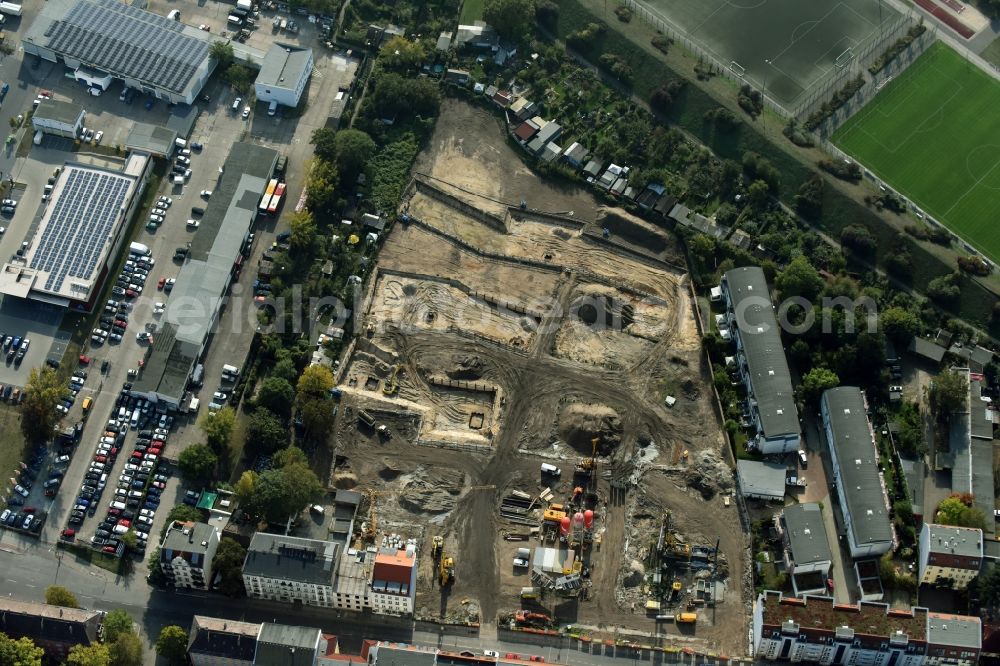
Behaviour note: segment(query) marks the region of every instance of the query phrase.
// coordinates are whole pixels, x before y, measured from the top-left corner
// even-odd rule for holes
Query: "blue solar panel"
[[[74,170],[67,174],[67,181],[53,208],[49,222],[38,241],[38,247],[31,261],[31,267],[48,273],[44,289],[52,291],[61,290],[67,276],[90,279],[96,267],[106,240],[110,235],[131,182],[129,178],[93,171]]]

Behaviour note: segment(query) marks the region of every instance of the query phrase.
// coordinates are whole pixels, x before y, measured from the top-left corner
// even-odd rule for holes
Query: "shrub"
[[[619,20],[625,23],[629,23],[633,16],[632,11],[627,7],[620,5],[614,10],[616,15]]]
[[[862,177],[862,171],[858,163],[839,160],[823,159],[818,162],[818,166],[825,171],[842,180],[849,181],[860,181]]]

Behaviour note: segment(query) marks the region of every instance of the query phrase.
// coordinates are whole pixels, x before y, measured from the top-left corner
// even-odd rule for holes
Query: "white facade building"
[[[303,49],[274,43],[266,54],[259,73],[255,81],[255,96],[259,102],[272,103],[293,108],[298,105],[312,72],[314,61],[312,49]]]
[[[219,531],[216,527],[202,523],[189,522],[185,523],[174,522],[168,529],[161,546],[160,555],[160,566],[167,579],[177,588],[209,589],[212,577],[211,566],[220,541]]]

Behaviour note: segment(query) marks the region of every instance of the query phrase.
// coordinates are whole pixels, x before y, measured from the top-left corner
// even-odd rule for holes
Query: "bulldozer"
[[[454,571],[455,563],[453,558],[441,551],[438,570],[439,580],[439,584],[441,588],[447,587],[454,583]]]

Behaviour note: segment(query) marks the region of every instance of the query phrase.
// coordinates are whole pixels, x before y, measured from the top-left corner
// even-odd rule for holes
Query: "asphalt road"
[[[436,646],[446,650],[493,650],[543,656],[548,663],[567,663],[591,666],[619,666],[632,663],[669,663],[664,654],[618,650],[618,657],[563,648],[531,646],[517,643],[485,641],[481,638],[441,636],[433,633],[414,631],[410,622],[403,620],[391,625],[374,624],[368,616],[311,608],[306,612],[299,606],[253,600],[241,600],[237,603],[223,596],[192,591],[170,592],[151,588],[139,575],[119,576],[78,561],[70,552],[57,550],[52,544],[34,542],[7,531],[0,535],[0,594],[25,601],[43,601],[46,587],[55,584],[64,585],[74,593],[83,607],[107,611],[122,608],[137,621],[149,656],[156,637],[162,627],[173,623],[188,629],[195,614],[252,622],[273,622],[317,627],[337,635],[344,653],[358,652],[362,639],[369,638]]]

